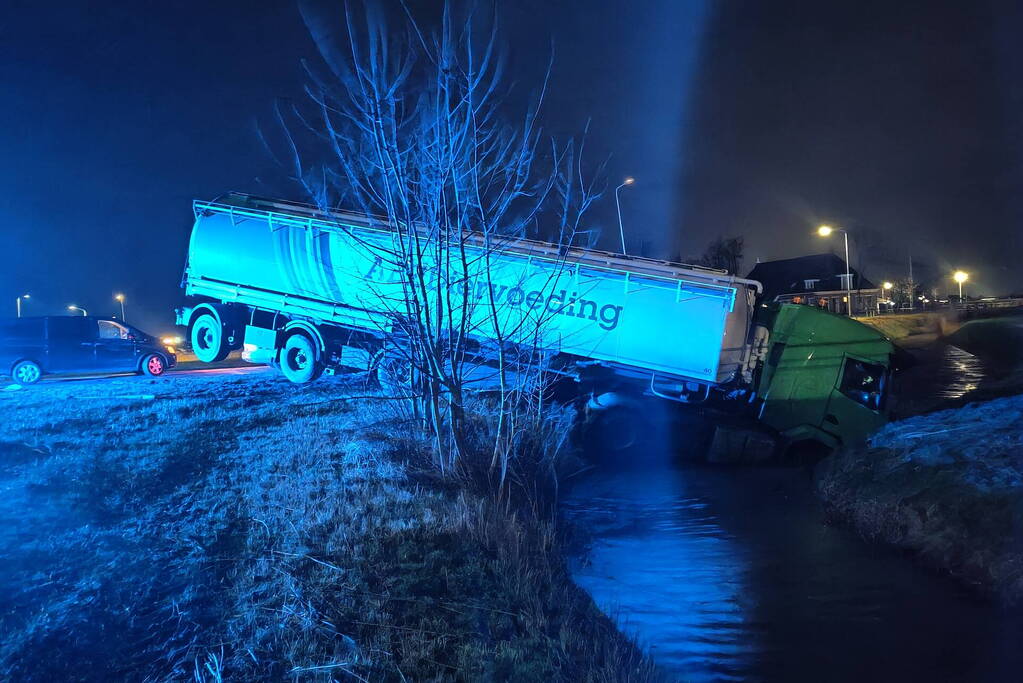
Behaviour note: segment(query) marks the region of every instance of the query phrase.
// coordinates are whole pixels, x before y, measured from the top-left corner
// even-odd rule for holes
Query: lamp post
[[[31,298],[29,294],[24,294],[16,297],[16,305],[17,317],[20,318],[21,316],[22,300],[26,300]]]
[[[893,308],[894,303],[891,299],[891,293],[890,293],[893,288],[893,283],[889,281],[885,281],[882,286],[885,293],[886,298],[886,302],[889,306]]]
[[[827,225],[820,225],[817,232],[820,237],[829,237],[833,232],[838,231],[842,233],[844,238],[846,273],[846,282],[847,316],[852,317],[851,276],[849,257],[848,233],[845,229],[837,228]]]
[[[114,299],[119,302],[121,311],[122,318],[122,322],[126,322],[125,309],[125,295],[120,293],[115,295]]]
[[[74,305],[70,305],[67,307],[69,311],[80,311],[84,317],[88,315],[86,310],[83,308]]]
[[[623,255],[627,255],[624,236],[624,232],[620,205],[619,192],[623,187],[630,185],[634,183],[634,178],[630,177],[626,177],[623,182],[615,190],[616,203],[620,233],[622,252]]]
[[[963,302],[963,283],[969,280],[969,275],[964,271],[958,270],[953,273],[953,280],[958,284],[959,290],[959,300],[961,306]]]

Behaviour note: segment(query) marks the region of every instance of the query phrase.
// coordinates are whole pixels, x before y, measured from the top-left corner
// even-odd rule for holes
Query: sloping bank
[[[127,378],[84,383],[45,383],[26,391],[0,392],[0,557],[0,678],[7,680],[338,680],[651,680],[652,667],[568,576],[558,548],[558,531],[551,523],[522,511],[509,511],[417,464],[417,437],[379,397],[339,378],[299,389],[267,372],[246,375],[178,376],[155,381]]]
[[[838,454],[821,462],[816,471],[816,488],[831,515],[849,523],[868,539],[883,542],[910,552],[926,563],[1013,604],[1023,602],[1023,394],[915,417],[887,425],[871,439],[868,447]]]
[[[906,347],[917,347],[931,343],[939,338],[953,333],[959,326],[958,318],[955,311],[932,311],[906,314],[895,314],[858,318],[859,321],[876,329],[890,339]]]

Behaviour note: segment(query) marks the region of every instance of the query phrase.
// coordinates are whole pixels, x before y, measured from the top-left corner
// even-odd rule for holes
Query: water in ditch
[[[580,531],[581,543],[570,561],[576,581],[670,673],[683,680],[846,681],[883,680],[914,681],[1016,681],[1023,668],[1023,614],[1006,612],[979,598],[948,577],[935,575],[890,549],[866,543],[850,530],[826,524],[812,493],[808,469],[715,467],[681,462],[668,452],[634,467],[601,467],[574,487],[564,511]],[[979,360],[952,347],[940,347],[925,359],[932,369],[920,371],[919,397],[908,390],[904,410],[931,400],[930,407],[962,400],[1002,377]]]

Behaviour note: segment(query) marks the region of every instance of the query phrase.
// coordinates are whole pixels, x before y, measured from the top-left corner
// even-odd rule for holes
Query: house
[[[857,316],[874,315],[878,312],[878,301],[883,297],[880,288],[859,274],[856,269],[849,268],[850,282],[846,282],[846,262],[836,255],[828,253],[757,263],[748,277],[764,284],[764,300],[796,303],[822,307],[832,312],[845,314],[847,291],[852,291],[852,314]]]

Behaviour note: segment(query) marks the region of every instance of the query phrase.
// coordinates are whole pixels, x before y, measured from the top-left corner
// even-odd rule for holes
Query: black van
[[[50,316],[0,319],[0,374],[9,374],[14,381],[20,384],[30,384],[38,381],[46,373],[133,372],[157,376],[176,364],[176,356],[156,339],[135,328],[113,319],[79,316]]]

